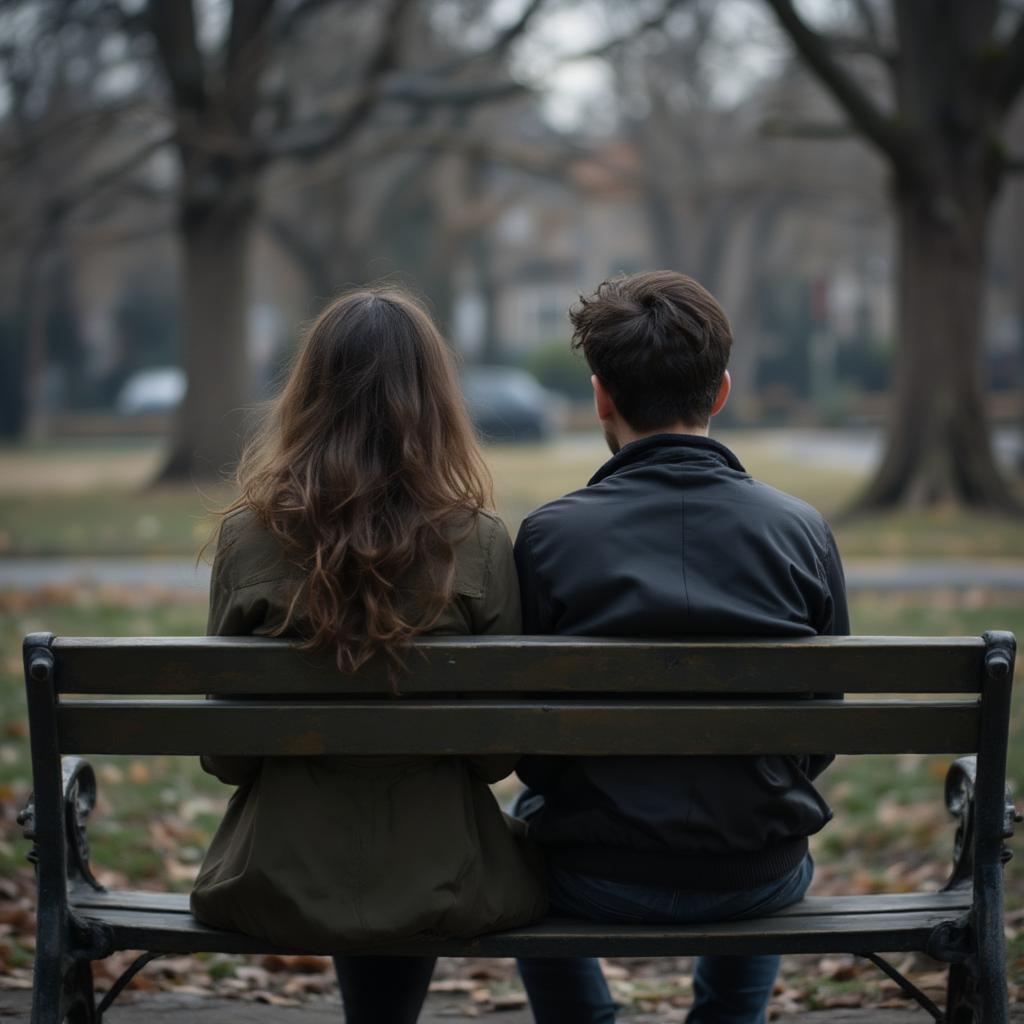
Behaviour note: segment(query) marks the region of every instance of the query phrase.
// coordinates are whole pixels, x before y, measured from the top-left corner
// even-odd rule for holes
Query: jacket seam
[[[480,599],[482,603],[486,603],[491,579],[493,572],[492,556],[494,543],[498,533],[497,524],[493,517],[487,516],[490,525],[490,529],[484,552],[484,572],[480,588]]]
[[[244,589],[261,584],[294,580],[301,580],[302,577],[288,574],[281,574],[254,578],[234,585],[228,589],[235,591]]]
[[[821,583],[827,595],[831,595],[828,580],[828,567],[831,560],[830,546],[828,542],[828,529],[826,524],[822,521],[825,531],[823,538],[823,558],[819,559],[815,559],[815,566]]]

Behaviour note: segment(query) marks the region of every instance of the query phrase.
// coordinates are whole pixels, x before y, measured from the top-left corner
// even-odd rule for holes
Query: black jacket
[[[780,637],[849,633],[843,572],[832,534],[820,514],[805,503],[752,479],[725,445],[701,436],[665,434],[628,444],[593,476],[587,487],[541,507],[524,520],[514,549],[521,587],[524,633],[619,637]],[[531,837],[542,845],[549,860],[598,877],[697,889],[743,889],[770,883],[796,866],[807,851],[807,836],[821,830],[832,813],[810,781],[832,760],[828,756],[690,757],[673,758],[529,757],[521,762],[517,773],[532,792],[524,802]]]

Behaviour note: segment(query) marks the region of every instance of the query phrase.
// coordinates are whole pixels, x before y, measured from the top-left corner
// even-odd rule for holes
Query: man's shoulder
[[[772,511],[779,515],[817,529],[827,529],[826,520],[820,511],[803,499],[751,477],[748,490],[750,502],[767,511]]]
[[[820,512],[805,500],[748,475],[743,475],[725,481],[718,479],[714,481],[714,490],[706,492],[708,500],[735,503],[786,516],[813,524],[824,524],[825,520]],[[523,523],[552,526],[574,518],[587,509],[595,509],[616,498],[621,485],[630,483],[625,477],[612,477],[568,493],[536,508],[524,518]]]
[[[829,544],[830,529],[823,515],[805,500],[744,474],[727,479],[709,480],[710,486],[683,490],[671,500],[680,512],[685,508],[691,513],[703,512],[694,519],[686,515],[691,527],[700,522],[724,531],[747,529],[811,541],[819,552]],[[610,522],[622,527],[626,508],[631,530],[658,529],[664,525],[666,493],[646,492],[645,486],[633,488],[620,476],[601,481],[545,503],[524,517],[520,530],[533,544],[547,541],[574,546],[601,532]]]
[[[563,526],[580,523],[580,518],[587,510],[596,508],[600,502],[600,495],[595,487],[585,487],[552,500],[538,507],[526,515],[522,521],[520,528],[521,533],[525,531],[538,535],[557,530]]]

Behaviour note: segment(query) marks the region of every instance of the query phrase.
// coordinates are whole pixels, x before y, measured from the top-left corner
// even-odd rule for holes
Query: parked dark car
[[[520,369],[498,366],[480,366],[466,369],[462,376],[462,386],[471,417],[482,440],[486,442],[532,441],[549,439],[556,432],[565,416],[566,401],[563,396],[546,390],[532,375]]]

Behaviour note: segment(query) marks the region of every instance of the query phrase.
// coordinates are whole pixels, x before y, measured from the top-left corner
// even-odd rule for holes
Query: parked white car
[[[116,399],[116,408],[121,415],[130,416],[174,411],[184,399],[187,387],[187,378],[179,367],[155,367],[132,374],[123,384]]]

